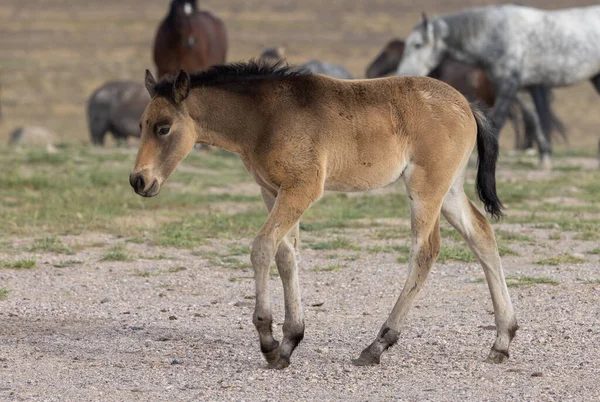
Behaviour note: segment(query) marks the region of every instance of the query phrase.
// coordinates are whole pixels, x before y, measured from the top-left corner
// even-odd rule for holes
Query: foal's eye
[[[156,131],[158,135],[164,135],[168,134],[170,130],[170,126],[168,125],[163,125],[161,126],[157,126]]]
[[[419,49],[424,45],[421,43],[415,43],[414,46],[414,48],[418,50]]]

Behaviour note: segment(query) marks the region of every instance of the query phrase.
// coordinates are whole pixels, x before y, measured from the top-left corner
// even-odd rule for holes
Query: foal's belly
[[[396,181],[402,174],[406,166],[405,158],[398,154],[387,158],[383,155],[379,158],[362,158],[365,160],[344,161],[329,167],[325,183],[325,189],[332,191],[354,192],[371,190],[383,187]]]

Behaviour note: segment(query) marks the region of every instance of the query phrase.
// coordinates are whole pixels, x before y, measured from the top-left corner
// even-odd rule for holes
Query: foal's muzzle
[[[157,179],[149,180],[146,178],[142,172],[130,174],[129,180],[131,185],[137,194],[144,197],[152,197],[157,195],[160,191],[160,185]]]

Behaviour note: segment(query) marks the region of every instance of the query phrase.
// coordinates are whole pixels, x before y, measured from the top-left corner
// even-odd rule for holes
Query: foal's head
[[[439,65],[443,58],[446,47],[442,35],[442,25],[435,21],[430,21],[423,12],[422,19],[412,31],[406,40],[406,43],[403,57],[397,71],[397,75],[411,75],[422,76],[427,75]]]
[[[382,77],[391,73],[395,73],[402,58],[404,52],[405,44],[403,40],[395,39],[390,41],[376,58],[370,65],[367,70],[366,75],[367,78],[375,78]]]
[[[140,120],[141,140],[135,164],[130,177],[130,183],[137,194],[146,197],[151,197],[157,195],[163,182],[168,178],[175,168],[193,148],[197,140],[197,133],[194,121],[190,115],[185,101],[190,91],[190,76],[182,69],[174,81],[163,81],[157,85],[155,79],[147,69],[145,84],[151,99]]]

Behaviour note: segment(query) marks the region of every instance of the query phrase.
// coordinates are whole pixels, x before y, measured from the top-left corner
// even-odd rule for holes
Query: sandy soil
[[[313,268],[330,263],[323,251],[304,250],[300,270],[307,328],[305,339],[296,351],[290,368],[278,372],[266,369],[251,320],[254,292],[250,269],[234,270],[215,266],[196,252],[128,244],[126,249],[138,258],[130,262],[103,262],[103,248],[88,248],[73,255],[37,254],[38,268],[27,270],[0,270],[0,281],[11,289],[10,297],[0,301],[0,399],[5,400],[298,400],[548,400],[594,400],[600,396],[597,380],[600,373],[600,283],[588,280],[598,278],[598,261],[557,267],[530,264],[534,250],[521,249],[525,256],[504,258],[507,275],[547,276],[560,284],[510,288],[521,327],[512,346],[510,361],[495,366],[484,362],[494,337],[492,307],[480,267],[475,263],[449,263],[436,265],[409,318],[398,345],[386,352],[379,367],[357,368],[349,362],[370,342],[395,301],[406,274],[406,264],[396,264],[394,254],[336,251],[343,263],[337,272],[318,272]],[[278,336],[281,330],[283,299],[278,277],[271,279]],[[62,239],[66,242],[120,244],[125,241],[108,235],[88,235],[84,238]],[[560,247],[577,254],[589,250],[590,242],[576,242],[566,237]],[[82,262],[65,268],[65,260]],[[162,260],[143,259],[163,254]]]

